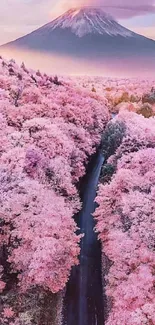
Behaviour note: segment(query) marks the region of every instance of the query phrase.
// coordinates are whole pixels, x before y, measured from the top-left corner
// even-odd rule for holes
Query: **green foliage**
[[[102,150],[104,155],[106,159],[115,153],[116,149],[121,145],[123,138],[125,134],[126,128],[124,123],[120,121],[116,121],[115,123],[111,122],[108,125],[105,132],[102,137]]]
[[[101,172],[101,182],[103,183],[108,182],[112,179],[111,178],[115,171],[115,168],[112,164],[108,163],[104,165],[103,166]]]
[[[151,92],[146,94],[144,94],[144,96],[142,98],[142,102],[144,103],[155,104],[155,90],[152,86]]]

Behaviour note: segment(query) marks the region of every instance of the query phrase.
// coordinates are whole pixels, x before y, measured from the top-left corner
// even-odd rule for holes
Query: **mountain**
[[[120,25],[109,15],[105,13],[99,8],[88,7],[84,7],[84,8],[77,9],[73,9],[69,10],[69,11],[52,22],[44,26],[39,30],[43,31],[42,30],[50,29],[54,31],[58,28],[64,29],[68,29],[68,28],[76,35],[80,37],[82,37],[89,34],[96,34],[103,35],[107,34],[111,36],[114,35],[112,36],[120,35],[125,37],[127,36],[131,37],[133,33],[126,29]]]
[[[121,58],[148,57],[155,62],[155,41],[135,33],[122,26],[112,17],[104,12],[101,8],[87,7],[80,8],[75,8],[68,11],[56,19],[31,33],[14,41],[4,45],[3,48],[12,47],[23,49],[23,48],[61,54],[71,55],[76,57],[89,58],[97,58],[101,60],[105,58]]]

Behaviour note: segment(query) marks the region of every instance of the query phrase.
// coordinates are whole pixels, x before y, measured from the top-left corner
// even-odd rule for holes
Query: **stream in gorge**
[[[101,253],[101,246],[100,241],[97,240],[97,235],[94,231],[95,222],[92,214],[95,210],[96,206],[95,200],[97,187],[102,166],[104,162],[104,158],[100,151],[98,152],[91,161],[87,174],[84,178],[82,185],[81,197],[83,204],[82,210],[80,211],[75,219],[79,228],[81,234],[85,234],[81,241],[81,251],[79,259],[81,263],[77,266],[73,267],[70,277],[66,287],[66,291],[63,303],[63,325],[104,325],[104,302],[103,291],[102,276]]]

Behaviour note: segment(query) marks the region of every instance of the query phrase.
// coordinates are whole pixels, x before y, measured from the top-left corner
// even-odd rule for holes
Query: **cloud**
[[[99,6],[103,7],[104,10],[112,14],[114,17],[119,18],[129,18],[140,15],[144,15],[150,13],[155,12],[155,0],[134,0],[134,2],[130,3],[129,0],[68,0],[70,1],[64,0],[60,0],[56,6],[55,9],[62,12],[62,11],[71,8],[69,7],[83,6],[81,5],[90,6]]]

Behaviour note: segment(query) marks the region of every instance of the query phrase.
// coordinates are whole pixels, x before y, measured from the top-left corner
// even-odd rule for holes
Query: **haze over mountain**
[[[104,62],[111,60],[118,59],[129,60],[135,62],[137,59],[140,60],[142,65],[148,62],[151,67],[155,67],[155,41],[135,33],[122,26],[111,16],[106,13],[99,7],[82,7],[68,10],[68,11],[56,19],[31,33],[12,42],[6,44],[2,46],[3,49],[7,48],[26,49],[41,52],[45,52],[57,55],[64,55],[76,58],[82,58],[87,60],[94,59],[99,61],[97,62]]]

